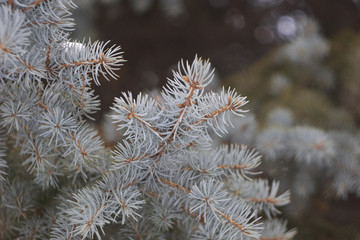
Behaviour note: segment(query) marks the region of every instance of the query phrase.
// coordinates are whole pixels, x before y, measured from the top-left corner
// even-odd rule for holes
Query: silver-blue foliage
[[[226,145],[211,149],[212,140],[211,131],[221,136],[227,133],[235,116],[242,116],[246,111],[242,108],[248,101],[233,89],[205,93],[204,89],[212,81],[214,72],[209,62],[195,56],[194,62],[180,61],[177,70],[156,99],[142,93],[135,97],[130,93],[122,93],[121,97],[115,99],[112,118],[120,129],[125,129],[124,138],[113,151],[105,147],[97,132],[87,122],[91,114],[99,109],[99,101],[90,84],[100,85],[101,79],[117,78],[116,71],[124,62],[119,46],[112,46],[107,42],[75,41],[68,38],[74,26],[69,9],[76,7],[71,0],[35,1],[10,0],[0,2],[0,183],[2,194],[0,208],[0,237],[6,239],[17,237],[24,239],[100,239],[109,235],[116,239],[167,239],[177,237],[184,239],[260,239],[263,231],[263,214],[270,218],[280,211],[276,208],[289,203],[289,193],[278,194],[279,183],[274,181],[271,188],[266,180],[252,181],[251,176],[258,173],[256,169],[260,163],[260,156],[255,150],[243,145]],[[294,236],[285,232],[283,223],[279,228],[274,222],[274,229],[286,240]]]

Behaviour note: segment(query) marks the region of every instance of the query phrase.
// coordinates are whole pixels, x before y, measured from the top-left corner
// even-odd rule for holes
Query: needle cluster
[[[0,3],[0,187],[2,194],[0,198],[0,238],[7,239],[98,239],[113,237],[119,239],[261,239],[264,232],[262,216],[271,219],[280,213],[278,207],[289,203],[289,193],[278,194],[279,183],[274,181],[271,186],[264,180],[252,181],[251,176],[255,174],[260,163],[260,156],[255,150],[243,145],[225,145],[211,149],[212,142],[211,131],[222,136],[232,126],[233,116],[243,117],[247,110],[242,109],[248,101],[233,89],[224,89],[219,93],[203,91],[212,80],[214,71],[209,62],[197,57],[192,62],[180,61],[177,69],[157,99],[141,94],[135,97],[130,93],[122,93],[121,97],[115,99],[112,118],[120,129],[125,129],[124,138],[113,151],[104,147],[103,143],[96,130],[87,123],[92,113],[99,109],[99,101],[91,87],[91,83],[100,84],[100,78],[116,78],[116,72],[124,61],[119,46],[109,46],[108,42],[78,42],[70,40],[69,35],[74,26],[69,9],[76,6],[68,0],[40,1],[9,1]],[[284,229],[284,222],[275,220],[271,232],[278,232],[281,239],[289,239],[295,234],[288,234]]]

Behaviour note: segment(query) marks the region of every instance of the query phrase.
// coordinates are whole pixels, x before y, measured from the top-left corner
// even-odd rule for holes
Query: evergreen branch
[[[270,218],[280,212],[276,207],[284,206],[290,202],[290,195],[289,190],[279,195],[277,194],[279,187],[279,182],[275,181],[272,182],[271,187],[267,180],[258,179],[254,181],[238,181],[236,180],[232,182],[230,180],[230,187],[231,191],[239,193],[237,195],[242,199],[248,202],[252,205],[254,209],[264,212],[268,218]]]
[[[252,166],[248,166],[240,164],[236,164],[238,165],[221,165],[217,166],[218,168],[225,169],[245,169],[254,167]]]
[[[293,239],[296,234],[296,230],[294,229],[287,231],[286,227],[287,221],[285,220],[273,219],[275,220],[269,220],[265,221],[264,226],[264,230],[261,237],[260,236],[259,240],[289,240]]]
[[[267,203],[275,205],[276,204],[280,203],[281,202],[276,200],[276,199],[268,197],[269,198],[245,198],[245,200],[250,201],[257,203]]]
[[[0,80],[5,87],[0,87],[0,109],[1,127],[8,128],[8,133],[21,148],[20,155],[27,157],[24,161],[36,184],[34,190],[55,188],[41,201],[45,202],[60,197],[49,204],[56,215],[56,223],[49,224],[44,220],[46,214],[38,214],[30,206],[39,206],[38,197],[29,196],[21,191],[29,189],[30,183],[23,181],[16,186],[5,188],[1,199],[9,209],[10,222],[16,225],[15,232],[21,238],[47,239],[50,234],[52,240],[96,238],[100,239],[107,231],[105,224],[123,223],[122,232],[133,231],[120,237],[156,239],[169,237],[168,231],[179,234],[180,238],[201,238],[201,234],[210,239],[231,239],[258,238],[262,229],[252,205],[271,215],[279,211],[274,207],[286,204],[289,200],[288,191],[278,196],[276,183],[270,190],[260,184],[255,188],[263,191],[256,195],[244,195],[244,191],[239,191],[238,198],[227,189],[232,190],[232,177],[243,182],[260,163],[260,155],[244,146],[226,146],[209,149],[212,138],[208,130],[209,125],[217,134],[225,133],[232,124],[230,116],[242,116],[245,111],[241,107],[248,102],[233,90],[204,94],[205,88],[212,80],[214,71],[208,62],[196,57],[192,63],[182,60],[159,96],[155,99],[140,93],[135,100],[130,92],[115,100],[113,120],[120,129],[125,129],[125,140],[118,144],[113,152],[105,148],[97,132],[84,123],[84,117],[98,110],[99,101],[90,87],[93,80],[99,86],[99,76],[117,78],[116,72],[124,62],[120,48],[116,46],[107,47],[108,42],[71,42],[69,37],[73,24],[68,7],[75,7],[71,0],[48,1],[44,0],[35,0],[27,2],[8,0],[0,5],[0,21],[4,26],[0,32]],[[327,149],[327,144],[316,141],[311,148],[320,152]],[[68,183],[67,178],[71,178],[74,189],[63,187]],[[23,222],[13,220],[12,216],[26,218]],[[0,159],[0,168],[8,167],[6,162]],[[6,155],[1,144],[0,158]],[[59,194],[58,188],[64,189],[64,193]],[[56,178],[61,175],[65,177],[60,180]]]
[[[50,45],[52,42],[52,40],[50,40],[46,54],[46,56],[45,65],[48,72],[51,73],[53,72],[52,68],[50,66],[51,61],[50,56],[51,50],[52,50]]]
[[[245,104],[245,102],[241,100],[237,100],[236,102],[233,102],[233,96],[231,95],[229,95],[228,99],[228,103],[224,106],[219,109],[212,112],[204,116],[204,118],[194,123],[194,124],[198,124],[198,123],[207,121],[209,119],[217,116],[228,111],[236,110],[237,109]]]
[[[30,6],[22,9],[22,12],[25,12],[32,9],[36,7],[42,3],[46,1],[47,0],[37,0],[33,2],[32,2]]]
[[[80,96],[81,100],[81,105],[80,105],[83,110],[84,108],[84,97],[85,85],[86,87],[85,82],[85,78],[86,77],[82,76],[82,87]]]
[[[26,25],[29,27],[33,25],[45,25],[56,26],[60,24],[63,24],[63,22],[52,20],[54,21],[46,21],[42,22],[34,21]]]
[[[229,216],[228,216],[217,209],[215,209],[215,212],[219,215],[229,223],[233,225],[237,228],[242,232],[246,234],[246,235],[250,235],[253,233],[246,229],[245,228],[245,227],[234,220]]]
[[[210,208],[212,212],[218,215],[228,222],[230,224],[234,226],[238,229],[243,233],[250,236],[254,234],[254,232],[247,229],[246,227],[235,220],[230,216],[223,212],[218,209],[217,207],[213,206],[218,200],[214,200],[213,198],[215,194],[211,197],[207,197],[205,196],[201,197],[201,200],[205,202],[207,208]],[[186,193],[191,195],[195,195],[199,193],[196,192],[199,191],[197,187],[193,188],[194,189],[189,189],[185,187],[180,184],[167,180],[159,178],[161,179],[158,180],[167,185],[180,190]],[[199,207],[193,206],[190,210],[191,213],[195,213],[193,215],[204,219],[205,224],[207,223],[206,218],[206,211],[202,212],[200,215],[195,212],[195,210]],[[204,187],[206,186],[202,183],[206,183],[203,180],[200,184],[200,186]],[[228,201],[229,200],[223,198],[220,202],[224,201]],[[218,186],[214,188],[219,190],[219,186],[221,187],[222,185],[218,185]],[[209,188],[212,184],[212,183],[205,187]],[[214,190],[215,192],[218,190]]]
[[[204,214],[203,214],[200,216],[194,212],[191,212],[190,209],[183,206],[181,208],[189,215],[193,218],[199,220],[200,223],[204,225],[205,225],[205,223]]]
[[[139,230],[138,230],[137,226],[133,220],[130,220],[132,226],[136,234],[137,238],[137,239],[142,240],[143,238],[143,237]]]
[[[190,192],[191,194],[191,190],[179,184],[165,179],[159,178],[159,181],[169,186],[176,188],[189,194]]]
[[[49,108],[50,107],[47,107],[44,103],[40,102],[37,104],[46,111],[49,111],[54,114],[54,110]]]
[[[174,138],[182,120],[187,110],[192,104],[192,98],[194,97],[195,91],[195,90],[203,88],[201,84],[196,82],[195,83],[193,79],[190,79],[186,76],[181,77],[183,78],[185,82],[189,83],[189,86],[187,90],[188,91],[186,95],[185,99],[183,103],[177,104],[177,106],[181,109],[171,130],[170,129],[170,134],[167,140],[167,143],[170,143],[173,139]]]
[[[84,162],[85,160],[85,156],[88,156],[87,152],[82,148],[80,143],[78,139],[75,137],[74,133],[71,133],[72,138],[76,146],[80,151],[81,155],[83,159]]]
[[[89,60],[74,62],[60,65],[60,69],[65,68],[78,66],[87,65],[91,65],[100,64],[106,66],[105,64],[108,63],[114,63],[114,60],[109,59],[105,58],[105,55],[103,51],[100,58],[92,60]]]
[[[128,117],[126,118],[130,120],[134,118],[134,119],[138,121],[142,124],[147,127],[154,132],[155,132],[159,135],[160,135],[160,131],[154,127],[149,123],[144,120],[138,115],[131,110],[130,109],[130,113],[128,115]],[[135,108],[135,103],[133,103],[133,108]]]
[[[11,51],[10,49],[5,47],[3,43],[0,43],[0,50],[4,51],[5,52],[15,56],[16,54]]]
[[[157,138],[162,139],[161,130],[160,132],[159,128],[164,128],[168,124],[157,123],[156,120],[160,117],[161,109],[159,113],[157,108],[158,104],[152,99],[151,100],[147,94],[143,98],[140,93],[135,101],[131,93],[123,93],[123,98],[115,98],[115,106],[111,108],[118,114],[112,116],[114,123],[118,123],[119,129],[128,128],[124,135],[128,135],[128,139],[129,138],[134,136],[136,140],[141,136],[146,136],[147,131],[149,131],[157,137]],[[140,128],[139,126],[137,123],[140,123]]]
[[[25,65],[25,67],[31,71],[36,71],[40,73],[40,70],[37,69],[19,56],[8,48],[6,48],[1,42],[0,44],[0,50],[1,50],[12,55],[19,61]],[[16,71],[18,72],[21,70],[19,69]]]
[[[34,169],[34,165],[35,166],[39,169],[41,165],[44,161],[42,156],[41,156],[39,146],[37,146],[37,143],[35,138],[33,138],[32,134],[29,129],[26,125],[23,125],[23,128],[26,133],[32,147],[35,152],[36,157],[34,161],[29,160],[32,158],[28,158],[28,160],[24,161],[23,165],[29,162],[30,162],[30,165],[28,169],[29,169],[31,173]]]

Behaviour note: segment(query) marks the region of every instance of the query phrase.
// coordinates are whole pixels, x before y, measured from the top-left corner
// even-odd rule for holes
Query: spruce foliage
[[[74,26],[69,9],[76,7],[70,0],[36,1],[0,1],[0,124],[1,128],[0,145],[0,182],[1,193],[0,216],[0,238],[6,239],[99,239],[111,237],[115,239],[265,239],[275,236],[290,240],[294,235],[294,231],[286,232],[286,222],[274,219],[280,212],[278,208],[289,203],[289,192],[278,193],[279,183],[274,180],[271,184],[266,180],[251,180],[260,162],[260,154],[244,145],[224,145],[213,149],[211,132],[221,135],[226,134],[234,116],[242,116],[247,111],[243,109],[248,100],[231,89],[205,93],[204,89],[212,80],[214,71],[209,62],[197,57],[192,62],[180,61],[177,69],[157,99],[141,94],[135,97],[130,93],[122,93],[121,97],[115,99],[112,118],[120,129],[125,129],[124,138],[113,151],[106,148],[95,130],[88,123],[91,114],[99,109],[99,101],[90,84],[100,85],[100,76],[108,79],[117,77],[116,72],[124,62],[119,46],[111,46],[109,42],[73,41],[68,37]],[[265,216],[270,219],[263,226],[263,220]]]

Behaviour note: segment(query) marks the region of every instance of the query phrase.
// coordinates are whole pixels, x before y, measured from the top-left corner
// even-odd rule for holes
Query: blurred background
[[[284,217],[289,219],[289,226],[298,228],[296,239],[319,239],[323,240],[342,239],[360,240],[360,146],[359,136],[360,116],[360,1],[356,0],[88,0],[76,1],[78,8],[74,15],[77,26],[72,38],[80,41],[87,35],[92,39],[107,40],[122,47],[127,61],[118,73],[120,77],[117,81],[101,81],[101,87],[94,87],[101,100],[102,110],[95,117],[109,145],[116,141],[117,136],[109,137],[109,130],[101,124],[108,121],[105,116],[113,102],[124,91],[138,92],[161,88],[176,67],[180,59],[193,60],[196,54],[211,61],[216,70],[214,89],[222,85],[235,87],[240,94],[248,96],[250,113],[232,134],[240,137],[228,136],[227,141],[251,145],[261,150],[264,156],[263,172],[268,177],[276,179],[281,178],[281,184],[292,191],[292,204],[284,212]],[[324,168],[314,172],[285,163],[284,156],[280,156],[278,161],[266,161],[270,158],[261,143],[265,138],[263,133],[274,126],[284,128],[303,126],[314,128],[332,136],[344,136],[354,160],[349,165],[340,164],[345,170],[340,173]],[[311,174],[318,175],[315,179]]]

